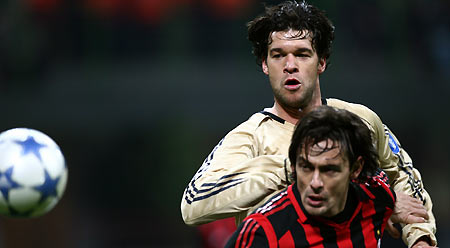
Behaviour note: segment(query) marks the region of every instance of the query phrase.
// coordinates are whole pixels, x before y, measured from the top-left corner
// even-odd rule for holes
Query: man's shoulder
[[[265,215],[269,215],[274,212],[272,211],[275,209],[287,203],[289,204],[290,200],[288,196],[287,190],[286,189],[276,194],[264,203],[263,205],[256,209],[254,213],[256,213]]]
[[[367,114],[368,111],[370,114],[374,114],[374,113],[371,109],[366,106],[362,104],[357,103],[353,103],[334,98],[327,98],[326,101],[327,105],[330,106],[335,107],[340,109],[344,109],[359,115],[360,114]]]
[[[250,215],[246,218],[251,218],[256,220],[265,219],[269,221],[274,230],[276,230],[276,233],[283,233],[287,231],[291,226],[291,225],[296,223],[298,218],[296,211],[294,207],[286,189],[282,191],[275,195],[258,208]]]
[[[261,111],[259,112],[257,112],[251,115],[248,120],[243,123],[251,124],[249,125],[259,126],[267,120],[272,118],[267,112]]]
[[[272,197],[261,206],[255,210],[253,214],[262,215],[268,219],[275,227],[279,224],[289,227],[289,223],[292,221],[296,221],[298,217],[290,197],[289,197],[287,188]]]
[[[276,128],[287,126],[288,129],[288,125],[286,125],[285,121],[277,116],[265,111],[261,111],[256,113],[255,113],[248,118],[248,119],[237,126],[234,130],[235,131],[241,131],[254,132],[258,130],[261,126],[270,126]]]
[[[354,103],[347,102],[339,99],[331,98],[327,98],[326,101],[327,105],[330,106],[341,109],[344,109],[353,113],[359,116],[359,117],[372,125],[380,120],[377,114],[372,110],[368,107],[362,104]]]
[[[389,184],[389,180],[385,172],[379,169],[376,174],[371,177],[369,177],[363,182],[359,182],[354,184],[358,188],[359,194],[361,199],[369,199],[373,201],[384,202],[389,206],[392,207],[395,202],[395,194]],[[365,197],[361,197],[362,194]]]

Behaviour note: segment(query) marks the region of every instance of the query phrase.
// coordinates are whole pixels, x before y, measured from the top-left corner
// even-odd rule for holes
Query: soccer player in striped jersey
[[[397,195],[396,207],[391,218],[394,223],[398,220],[402,223],[402,237],[407,246],[415,248],[421,246],[428,247],[437,245],[435,219],[432,212],[432,201],[422,182],[420,173],[414,166],[411,158],[391,131],[374,112],[365,106],[331,98],[322,98],[319,79],[326,69],[331,52],[331,46],[334,35],[334,26],[321,10],[304,2],[287,1],[275,6],[268,6],[263,14],[248,23],[248,37],[253,45],[253,52],[262,70],[268,77],[274,96],[274,105],[254,114],[247,120],[229,132],[218,144],[204,162],[184,191],[181,204],[182,217],[187,225],[198,225],[234,216],[238,224],[265,201],[286,188],[291,168],[288,159],[288,149],[295,126],[307,113],[322,105],[326,105],[347,110],[359,116],[370,130],[374,146],[378,152],[379,166],[387,175]],[[391,234],[397,230],[388,224],[387,229]]]
[[[289,151],[289,157],[294,174],[293,179],[294,183],[268,201],[245,219],[228,242],[227,247],[336,247],[344,248],[361,247],[380,247],[381,237],[388,219],[391,215],[395,204],[395,192],[390,188],[386,175],[378,168],[377,153],[372,144],[370,131],[358,116],[348,111],[327,106],[322,106],[309,113],[302,119],[294,132]]]

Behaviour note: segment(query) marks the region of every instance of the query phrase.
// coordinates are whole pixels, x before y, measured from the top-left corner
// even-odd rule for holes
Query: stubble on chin
[[[288,97],[282,96],[279,100],[280,104],[290,109],[296,110],[300,110],[304,109],[309,106],[309,105],[312,100],[312,96],[313,96],[312,92],[301,92],[299,96],[295,95]]]

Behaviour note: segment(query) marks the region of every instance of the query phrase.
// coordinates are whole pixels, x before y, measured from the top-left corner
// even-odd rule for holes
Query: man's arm
[[[252,132],[242,131],[247,129],[241,127],[240,129],[231,131],[212,151],[186,188],[184,192],[181,204],[181,210],[183,218],[186,224],[191,225],[203,224],[209,222],[219,219],[238,215],[240,213],[247,213],[248,210],[261,201],[268,195],[278,190],[283,188],[287,185],[286,168],[284,165],[285,156],[281,155],[258,155],[256,138]]]
[[[421,223],[425,223],[429,218],[427,210],[423,205],[422,201],[405,194],[402,192],[396,192],[397,198],[395,203],[395,207],[392,215],[388,221],[386,229],[392,237],[396,238],[400,238],[401,234],[393,224],[396,223],[408,224]]]
[[[394,134],[390,131],[388,127],[383,124],[375,113],[373,121],[374,134],[379,155],[380,163],[381,168],[387,173],[391,184],[396,192],[402,192],[415,198],[421,201],[427,211],[428,219],[426,222],[403,225],[402,236],[405,243],[410,247],[414,244],[421,238],[426,237],[431,241],[431,245],[436,245],[437,241],[435,236],[436,228],[434,216],[432,212],[432,202],[430,197],[424,188],[419,171],[413,167],[412,161],[408,154],[401,146]]]

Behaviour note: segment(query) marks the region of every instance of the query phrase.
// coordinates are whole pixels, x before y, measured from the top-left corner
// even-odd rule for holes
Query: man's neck
[[[274,104],[271,108],[265,110],[272,113],[290,123],[296,125],[301,118],[315,108],[322,105],[320,86],[319,82],[317,80],[316,88],[313,95],[311,100],[307,106],[301,109],[297,108],[293,108],[286,106],[284,106],[277,102],[276,98]]]
[[[318,99],[314,99],[307,107],[301,109],[291,108],[283,106],[280,104],[275,100],[274,106],[265,110],[271,113],[272,113],[288,122],[293,124],[296,125],[299,120],[305,115],[311,111],[315,108],[321,105],[322,105],[322,101],[320,97]]]
[[[352,217],[354,212],[357,207],[358,203],[358,197],[356,193],[354,188],[350,185],[346,199],[346,202],[343,210],[335,216],[327,218],[328,219],[336,223],[341,223],[347,221]]]

